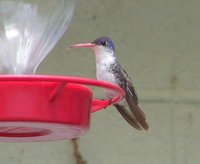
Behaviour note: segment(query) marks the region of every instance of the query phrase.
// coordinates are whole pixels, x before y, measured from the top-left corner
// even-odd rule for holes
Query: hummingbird
[[[96,76],[97,80],[107,82],[112,84],[117,85],[123,89],[125,93],[125,97],[124,98],[121,102],[113,104],[125,120],[133,127],[138,130],[149,130],[149,126],[146,120],[146,118],[145,114],[139,105],[139,100],[132,81],[125,70],[121,65],[118,60],[116,56],[114,43],[113,42],[109,37],[103,36],[104,37],[100,37],[93,41],[89,43],[74,44],[69,47],[74,48],[90,48],[94,51],[96,63]],[[114,94],[112,91],[106,90],[105,93],[108,98],[113,98]]]

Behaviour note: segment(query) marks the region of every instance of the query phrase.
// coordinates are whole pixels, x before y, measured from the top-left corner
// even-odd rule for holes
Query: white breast
[[[109,66],[109,65],[101,63],[97,63],[96,66],[96,72],[97,80],[98,80],[111,83],[116,84],[116,81],[113,73],[111,72],[109,72],[110,67]]]
[[[111,51],[106,51],[105,48],[99,47],[95,49],[94,48],[96,60],[96,72],[97,80],[99,80],[112,83],[116,84],[115,80],[114,75],[110,70],[111,70],[111,67],[110,67],[115,61],[116,60]]]
[[[99,49],[95,49],[96,63],[96,74],[97,80],[106,82],[114,84],[118,85],[117,84],[117,83],[114,75],[111,70],[111,65],[115,63],[116,62],[116,58],[113,54],[109,54],[112,52],[108,51],[104,51],[106,50],[102,48],[97,48]],[[116,95],[112,92],[110,90],[106,90],[106,95],[111,98]]]

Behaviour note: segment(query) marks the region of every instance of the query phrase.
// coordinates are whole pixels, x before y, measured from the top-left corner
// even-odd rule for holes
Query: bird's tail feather
[[[139,123],[135,117],[122,105],[116,104],[113,105],[117,108],[117,109],[119,112],[128,123],[136,129],[138,130],[142,130],[142,129]]]
[[[126,100],[128,104],[130,110],[135,117],[136,119],[139,123],[145,130],[149,130],[149,126],[146,120],[145,114],[144,113],[138,104],[137,105],[133,103],[132,102],[130,99],[126,98]]]

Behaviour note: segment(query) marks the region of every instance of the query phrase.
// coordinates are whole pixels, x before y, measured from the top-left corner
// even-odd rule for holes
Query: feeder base
[[[7,142],[34,142],[45,141],[58,140],[75,138],[80,136],[87,132],[90,128],[86,127],[74,125],[69,124],[71,125],[57,123],[41,122],[13,122],[8,121],[4,122],[0,122],[0,141]]]

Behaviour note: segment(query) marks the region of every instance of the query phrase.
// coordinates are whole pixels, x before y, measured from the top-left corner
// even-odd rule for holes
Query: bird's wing
[[[134,116],[136,120],[137,120],[141,127],[148,131],[149,128],[148,123],[147,123],[145,115],[141,108],[140,108],[138,100],[138,97],[135,91],[132,80],[131,80],[126,72],[121,66],[119,63],[115,63],[117,64],[113,67],[113,71],[116,71],[117,73],[114,72],[116,78],[119,86],[125,91],[125,99],[129,107],[130,111]]]

